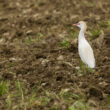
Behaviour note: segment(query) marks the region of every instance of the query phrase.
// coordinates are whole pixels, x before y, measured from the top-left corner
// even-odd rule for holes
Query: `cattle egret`
[[[84,63],[86,65],[90,68],[94,68],[95,66],[95,60],[93,50],[88,42],[85,38],[84,34],[86,30],[87,26],[85,22],[83,21],[78,22],[77,24],[73,24],[76,26],[80,28],[80,30],[78,38],[78,49],[79,55],[81,59]]]

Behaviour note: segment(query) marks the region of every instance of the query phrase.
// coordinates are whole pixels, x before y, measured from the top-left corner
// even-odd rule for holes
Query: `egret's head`
[[[84,21],[79,21],[77,24],[73,24],[78,27],[83,31],[85,32],[87,28],[87,26],[85,22]]]

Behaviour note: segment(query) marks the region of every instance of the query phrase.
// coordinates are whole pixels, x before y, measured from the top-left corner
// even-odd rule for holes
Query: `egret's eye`
[[[77,24],[80,25],[80,23]]]

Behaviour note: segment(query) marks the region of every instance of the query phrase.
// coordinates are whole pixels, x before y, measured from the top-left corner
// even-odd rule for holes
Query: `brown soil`
[[[96,61],[96,73],[87,72],[86,74],[79,75],[78,72],[77,67],[80,67],[79,58],[77,48],[77,44],[75,43],[73,38],[69,37],[71,32],[74,32],[78,29],[72,29],[72,24],[77,22],[81,20],[85,20],[88,24],[91,29],[97,28],[96,25],[97,24],[110,19],[110,0],[96,0],[91,4],[89,0],[45,0],[14,0],[0,0],[0,80],[8,80],[15,81],[18,79],[26,84],[30,91],[33,87],[38,89],[39,85],[44,89],[58,93],[65,88],[73,88],[73,92],[76,92],[78,87],[85,94],[87,94],[88,100],[94,97],[99,102],[100,110],[109,110],[110,108],[104,108],[100,106],[107,103],[107,99],[110,95],[110,47],[109,49],[110,43],[110,25],[104,29],[104,35],[103,44],[99,49],[99,46],[95,39],[91,40],[88,38],[93,44],[92,46],[94,50]],[[70,43],[70,47],[64,48],[60,47],[59,43],[66,39],[71,39],[73,43]],[[37,108],[34,110],[45,110],[45,108]],[[38,93],[39,96],[43,92]],[[35,41],[31,41],[32,38]],[[49,105],[46,107],[49,108]],[[99,28],[102,29],[102,27]]]

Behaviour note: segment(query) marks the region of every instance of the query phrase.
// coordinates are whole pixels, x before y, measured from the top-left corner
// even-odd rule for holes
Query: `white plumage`
[[[80,29],[79,35],[78,38],[78,51],[82,61],[87,65],[89,66],[87,67],[94,68],[95,66],[95,60],[93,51],[90,45],[86,39],[85,40],[84,32],[85,32],[87,27],[85,22],[83,21],[78,22],[80,23],[74,24],[74,25],[79,27]]]

